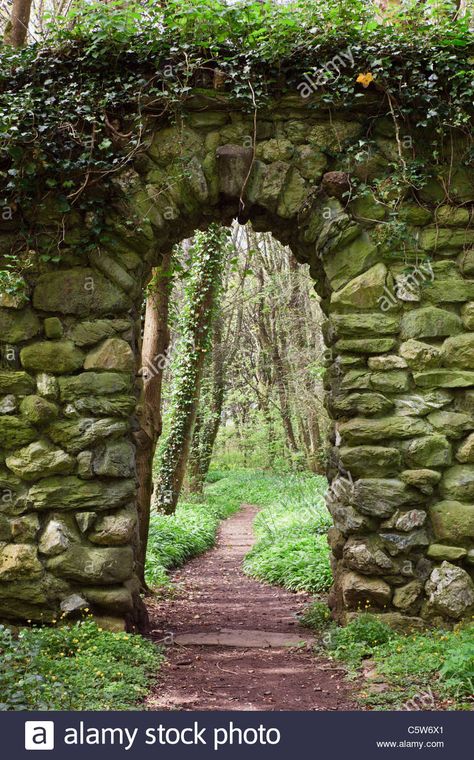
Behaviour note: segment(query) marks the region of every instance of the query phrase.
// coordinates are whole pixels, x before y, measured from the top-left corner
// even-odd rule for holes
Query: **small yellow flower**
[[[363,74],[359,74],[356,80],[357,82],[362,84],[364,88],[367,88],[374,79],[372,73],[368,72]]]

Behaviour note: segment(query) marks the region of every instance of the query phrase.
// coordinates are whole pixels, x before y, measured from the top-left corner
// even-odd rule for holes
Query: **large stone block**
[[[356,308],[365,311],[370,311],[378,307],[385,291],[387,275],[387,267],[382,263],[378,263],[362,274],[356,277],[346,285],[331,296],[331,304],[337,310],[342,307]]]
[[[6,461],[7,466],[16,474],[23,479],[29,481],[33,481],[53,475],[62,474],[71,474],[77,465],[75,459],[60,449],[56,448],[48,442],[44,440],[39,440],[32,443],[25,448],[20,449],[7,456]]]
[[[85,372],[73,377],[69,377],[59,378],[59,382],[60,396],[62,401],[73,401],[79,397],[104,396],[129,392],[132,384],[132,380],[129,374],[114,372]]]
[[[452,400],[452,396],[449,391],[439,390],[431,391],[414,391],[408,394],[398,395],[394,400],[395,412],[400,415],[405,416],[425,416],[429,413],[442,408],[450,404]]]
[[[459,447],[456,453],[456,459],[463,464],[470,463],[474,464],[474,432],[465,439]]]
[[[132,372],[135,367],[135,359],[130,345],[124,340],[117,337],[107,339],[88,353],[84,362],[84,369],[89,370],[114,370],[122,372]]]
[[[474,332],[472,333],[466,333],[449,338],[443,343],[442,350],[442,357],[443,363],[446,367],[472,370],[474,367]]]
[[[127,580],[132,577],[134,563],[132,547],[108,548],[99,548],[74,545],[59,555],[51,558],[46,563],[49,570],[63,577],[79,582],[102,585],[116,584]]]
[[[415,309],[410,311],[403,315],[401,323],[401,336],[403,340],[429,338],[446,337],[456,335],[463,331],[462,319],[452,312],[431,306],[428,307]]]
[[[35,388],[35,384],[33,378],[25,372],[21,371],[0,370],[0,394],[5,394],[26,395],[34,392]]]
[[[52,271],[40,276],[34,291],[33,302],[35,308],[42,311],[85,316],[92,314],[104,315],[125,312],[131,307],[131,303],[127,295],[115,285],[94,269],[77,267],[72,269]]]
[[[474,386],[474,371],[451,369],[434,369],[419,373],[414,373],[413,377],[417,386],[425,388],[434,388],[438,387],[445,388],[462,388]]]
[[[341,583],[341,587],[344,604],[347,608],[352,609],[363,608],[367,606],[385,607],[389,604],[392,596],[392,590],[388,583],[378,578],[372,578],[364,576],[352,571],[348,571],[342,576]]]
[[[18,417],[3,414],[0,418],[0,444],[3,449],[14,449],[31,443],[37,436],[37,432],[29,423]]]
[[[83,366],[84,356],[80,350],[76,348],[73,341],[63,340],[61,341],[44,341],[31,344],[23,348],[20,353],[20,357],[22,365],[25,369],[35,371],[43,371],[55,374],[63,374],[73,372],[79,369]]]
[[[414,469],[419,468],[444,467],[451,464],[452,454],[451,445],[445,437],[439,434],[432,434],[434,435],[420,436],[402,444],[402,451],[405,462],[408,467]]]
[[[105,483],[97,480],[85,481],[73,476],[57,476],[44,479],[31,487],[28,494],[28,503],[33,510],[93,510],[102,511],[122,506],[133,501],[136,489],[134,480],[111,480]]]
[[[40,323],[38,317],[29,307],[22,310],[0,309],[0,332],[1,340],[10,344],[16,344],[28,340],[37,335],[40,329]]]
[[[398,333],[400,324],[400,317],[397,315],[386,315],[378,312],[371,314],[334,314],[330,316],[330,322],[337,335],[359,336],[376,335],[392,335]]]
[[[11,581],[29,578],[36,578],[42,575],[43,570],[42,566],[37,557],[37,552],[35,547],[30,544],[7,544],[0,548],[0,581]]]
[[[448,438],[461,438],[465,432],[472,430],[474,427],[474,418],[469,414],[462,412],[455,412],[447,410],[432,412],[427,418],[429,422],[437,431],[441,432]]]
[[[451,499],[447,499],[444,501],[439,501],[431,506],[429,511],[435,537],[440,541],[448,541],[457,544],[463,544],[474,540],[474,503],[470,504],[465,504],[459,501],[455,501]]]
[[[76,454],[83,450],[112,437],[116,438],[125,435],[129,429],[128,423],[124,420],[119,420],[112,418],[97,419],[91,418],[81,418],[77,420],[65,421],[58,421],[53,423],[46,429],[49,436],[54,442],[65,449],[68,453]]]
[[[440,486],[440,490],[444,498],[465,501],[474,501],[474,465],[455,465],[444,472]]]
[[[376,419],[355,418],[346,422],[339,424],[339,431],[342,437],[344,444],[360,444],[374,442],[385,442],[390,439],[403,439],[410,438],[414,436],[422,436],[431,432],[431,426],[423,420],[417,418],[407,417],[387,416]]]
[[[345,447],[341,448],[339,453],[341,462],[346,470],[351,473],[353,478],[364,477],[384,477],[398,474],[401,466],[401,457],[400,453],[397,449],[389,447],[365,445],[367,446]]]
[[[474,609],[474,584],[467,572],[461,568],[444,561],[441,566],[434,569],[425,587],[429,598],[429,602],[436,612],[457,620],[466,615]]]
[[[393,401],[378,393],[355,393],[336,395],[331,395],[329,399],[329,404],[334,414],[344,415],[357,414],[369,416],[386,413],[390,411],[394,405]]]
[[[133,323],[129,320],[123,319],[99,319],[95,320],[86,320],[75,324],[69,332],[69,336],[79,348],[93,345],[106,338],[113,337],[117,334],[129,330]]]
[[[390,517],[397,509],[403,506],[424,503],[424,496],[403,482],[397,479],[369,478],[357,480],[354,485],[352,503],[359,511],[370,516],[382,518]]]

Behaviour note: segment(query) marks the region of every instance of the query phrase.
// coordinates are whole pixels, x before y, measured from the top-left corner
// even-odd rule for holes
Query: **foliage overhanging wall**
[[[308,93],[273,93],[255,112],[218,87],[192,90],[172,120],[154,116],[151,102],[139,145],[101,181],[84,171],[84,185],[71,191],[65,208],[65,187],[49,177],[37,179],[37,198],[24,207],[6,200],[0,225],[0,249],[4,265],[0,315],[0,618],[50,620],[61,610],[69,613],[88,605],[96,612],[121,618],[136,615],[140,605],[135,569],[137,541],[135,438],[140,390],[140,307],[147,278],[170,246],[213,222],[248,221],[290,246],[300,262],[308,264],[326,316],[328,406],[334,425],[328,504],[334,520],[330,533],[335,582],[331,601],[338,616],[367,607],[415,625],[423,619],[460,620],[474,610],[474,231],[473,227],[474,179],[465,162],[472,145],[465,131],[451,131],[433,158],[433,128],[413,128],[395,118],[393,98],[371,88],[371,78],[364,73],[357,103],[330,109],[306,78]],[[127,120],[108,122],[111,149],[123,147]],[[411,175],[413,155],[427,177]],[[101,229],[96,229],[95,205],[101,207]],[[35,186],[24,166],[25,184]]]

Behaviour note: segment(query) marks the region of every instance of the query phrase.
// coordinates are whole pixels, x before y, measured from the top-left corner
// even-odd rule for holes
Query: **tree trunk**
[[[148,537],[151,501],[153,486],[152,472],[154,456],[157,442],[162,430],[161,401],[163,372],[166,365],[170,337],[168,323],[169,304],[171,279],[170,274],[172,253],[164,255],[160,267],[154,268],[148,288],[141,360],[141,373],[143,381],[140,415],[140,429],[135,435],[137,450],[137,459],[139,534],[138,575],[145,587],[144,569]]]
[[[11,15],[10,19],[5,30],[4,39],[4,43],[15,48],[21,48],[25,46],[27,39],[28,29],[30,18],[32,4],[32,0],[13,0]]]
[[[215,441],[219,430],[224,399],[225,385],[224,353],[222,342],[223,328],[222,317],[219,313],[215,318],[213,328],[212,369],[212,375],[210,379],[210,392],[202,397],[200,401],[201,410],[194,430],[193,441],[188,467],[189,490],[193,493],[202,493],[205,479],[210,467]]]
[[[169,515],[175,511],[185,474],[198,409],[200,390],[206,354],[208,347],[214,305],[219,288],[222,265],[225,249],[223,231],[212,224],[207,233],[197,233],[192,253],[192,271],[187,290],[187,306],[182,318],[182,334],[178,364],[176,368],[176,383],[173,394],[174,400],[170,423],[170,432],[162,454],[159,477],[159,492],[157,496],[157,506]]]

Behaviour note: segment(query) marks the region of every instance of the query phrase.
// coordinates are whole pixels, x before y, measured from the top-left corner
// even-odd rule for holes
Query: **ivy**
[[[240,2],[228,4],[222,0],[169,0],[162,6],[149,0],[139,3],[81,3],[64,17],[51,22],[46,40],[20,51],[3,48],[0,55],[0,205],[17,210],[22,245],[53,261],[62,249],[57,240],[46,244],[41,235],[41,223],[30,211],[54,200],[56,210],[65,217],[76,212],[91,218],[80,244],[86,251],[100,242],[111,193],[110,180],[136,157],[145,144],[147,132],[162,123],[180,120],[192,91],[220,89],[249,112],[262,111],[273,95],[297,95],[302,77],[348,49],[354,62],[318,89],[318,108],[360,108],[361,102],[378,103],[380,113],[388,113],[388,102],[397,119],[428,129],[433,137],[433,160],[438,160],[445,133],[455,127],[470,133],[474,95],[473,73],[474,47],[467,17],[453,19],[453,2],[437,2],[437,8],[410,0],[403,1],[400,12],[392,11],[388,22],[382,23],[377,10],[369,0],[322,0],[316,4],[298,0],[285,6],[270,2]]]

